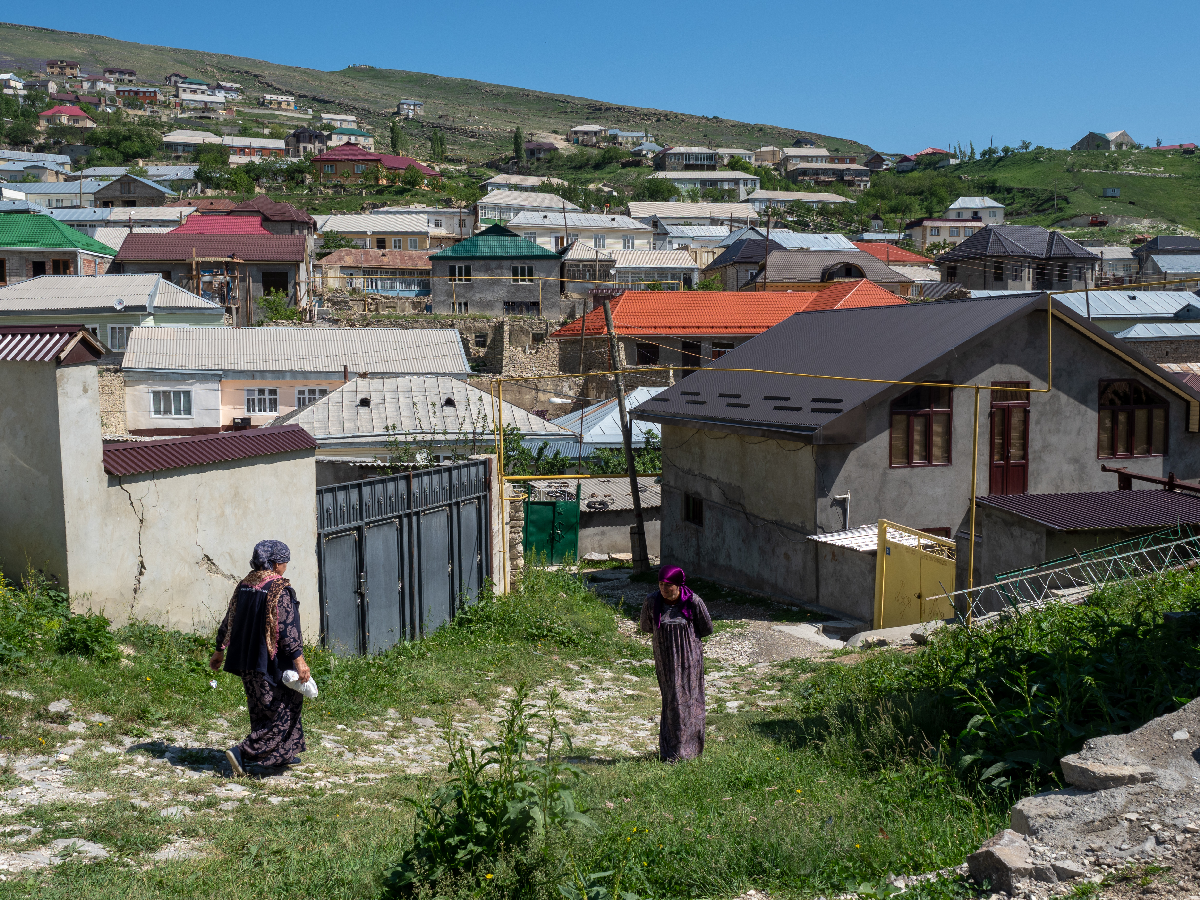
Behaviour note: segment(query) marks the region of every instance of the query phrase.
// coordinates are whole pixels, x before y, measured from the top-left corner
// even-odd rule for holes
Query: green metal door
[[[569,556],[573,560],[578,560],[579,504],[577,499],[572,501],[526,500],[524,504],[523,548],[526,561],[542,563],[559,565]]]

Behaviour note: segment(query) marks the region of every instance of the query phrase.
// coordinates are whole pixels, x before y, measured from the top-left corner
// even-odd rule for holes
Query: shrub
[[[102,615],[89,613],[84,615],[72,615],[64,621],[57,634],[56,649],[61,654],[72,654],[94,658],[98,661],[112,661],[120,656],[108,619]]]
[[[258,305],[266,315],[258,321],[260,325],[268,321],[302,321],[303,315],[300,309],[290,306],[287,298],[282,292],[273,291],[262,296],[258,301]]]

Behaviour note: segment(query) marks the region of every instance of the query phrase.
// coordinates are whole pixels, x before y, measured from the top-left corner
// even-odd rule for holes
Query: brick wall
[[[1156,363],[1185,363],[1200,362],[1200,339],[1179,339],[1173,340],[1138,341],[1131,342],[1135,348]]]

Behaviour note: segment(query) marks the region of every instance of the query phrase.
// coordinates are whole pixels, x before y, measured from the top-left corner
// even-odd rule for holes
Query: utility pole
[[[620,414],[625,458],[629,476],[635,520],[635,525],[631,530],[633,562],[633,568],[636,573],[647,570],[649,566],[644,517],[641,505],[638,481],[632,447],[632,437],[631,424],[626,404],[623,379],[619,363],[618,348],[610,301],[607,294],[602,294],[602,300]]]

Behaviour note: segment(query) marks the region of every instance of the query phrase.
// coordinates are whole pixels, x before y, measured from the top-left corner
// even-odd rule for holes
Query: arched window
[[[1107,458],[1161,456],[1166,454],[1167,441],[1168,403],[1136,380],[1100,382],[1099,389],[1098,458]]]

